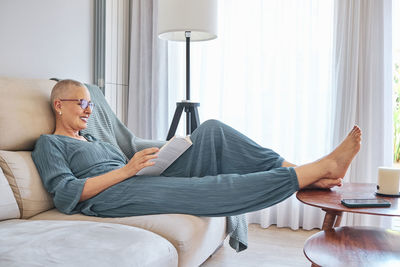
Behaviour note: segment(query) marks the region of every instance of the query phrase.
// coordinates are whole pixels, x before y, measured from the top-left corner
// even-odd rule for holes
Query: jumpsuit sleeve
[[[52,196],[55,207],[62,212],[68,214],[72,214],[79,212],[74,210],[79,201],[87,178],[81,179],[76,178],[70,168],[68,163],[62,146],[49,138],[41,135],[35,146],[32,156],[34,162],[37,168],[45,188]]]

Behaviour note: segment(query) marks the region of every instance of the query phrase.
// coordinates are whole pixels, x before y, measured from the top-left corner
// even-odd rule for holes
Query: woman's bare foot
[[[351,162],[360,149],[361,135],[361,131],[358,126],[354,126],[348,135],[336,149],[326,156],[321,159],[311,163],[295,167],[294,169],[298,179],[299,187],[302,188],[315,184],[320,187],[329,188],[331,184],[335,185],[339,180],[344,177]]]
[[[311,163],[295,167],[294,169],[296,173],[298,182],[299,188],[304,188],[318,182],[323,179],[329,179],[322,181],[327,181],[334,184],[336,180],[344,177],[351,162],[360,149],[361,135],[361,129],[355,125],[348,135],[336,149],[326,156],[321,159]],[[286,166],[288,164],[283,164],[282,166]],[[324,182],[321,181],[320,184]]]
[[[325,177],[335,179],[344,177],[350,164],[355,156],[360,150],[361,136],[362,134],[360,128],[355,125],[348,135],[337,148],[324,158],[321,160],[325,160],[327,162],[328,170],[328,175]]]

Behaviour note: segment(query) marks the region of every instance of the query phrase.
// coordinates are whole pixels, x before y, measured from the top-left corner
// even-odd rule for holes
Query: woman
[[[119,149],[110,144],[98,141],[89,135],[81,136],[79,132],[87,127],[87,122],[93,108],[89,92],[83,84],[72,80],[62,80],[54,86],[51,96],[51,102],[56,120],[56,127],[53,135],[43,135],[38,139],[32,156],[45,186],[52,196],[56,207],[61,211],[68,214],[81,212],[87,215],[114,217],[165,213],[182,213],[203,216],[229,216],[261,209],[275,204],[285,199],[301,188],[309,186],[324,188],[339,186],[352,160],[360,149],[361,131],[356,125],[341,144],[330,154],[314,162],[300,166],[289,163],[272,150],[261,147],[245,136],[228,126],[213,120],[205,122],[194,131],[191,137],[193,145],[160,176],[134,176],[138,171],[153,164],[151,160],[155,158],[158,148],[150,148],[137,152],[129,161]]]

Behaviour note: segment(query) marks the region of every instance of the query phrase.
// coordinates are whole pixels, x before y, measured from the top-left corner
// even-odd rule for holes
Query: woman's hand
[[[154,162],[150,162],[151,159],[157,158],[157,155],[153,154],[158,152],[160,148],[153,147],[137,152],[127,164],[123,167],[119,169],[114,170],[101,175],[89,178],[86,181],[79,201],[84,201],[102,192],[108,188],[129,178],[137,174],[137,172],[145,167],[154,165]]]
[[[321,179],[306,187],[307,188],[325,189],[329,189],[334,187],[335,186],[342,186],[342,179],[340,178],[336,179],[326,178],[321,178]]]
[[[159,148],[155,147],[151,147],[153,148],[148,148],[140,151],[134,154],[134,155],[131,159],[122,169],[124,172],[127,178],[131,177],[135,175],[142,169],[146,167],[154,165],[155,163],[149,160],[151,160],[157,158],[156,154],[159,150]]]

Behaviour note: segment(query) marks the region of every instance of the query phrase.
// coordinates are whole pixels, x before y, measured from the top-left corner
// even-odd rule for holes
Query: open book
[[[156,163],[152,166],[149,166],[144,168],[139,171],[136,175],[147,175],[158,176],[164,171],[181,155],[192,145],[189,135],[188,137],[181,137],[175,136],[169,140],[165,145],[161,147],[158,153],[157,152],[158,157],[150,161],[154,161]]]

